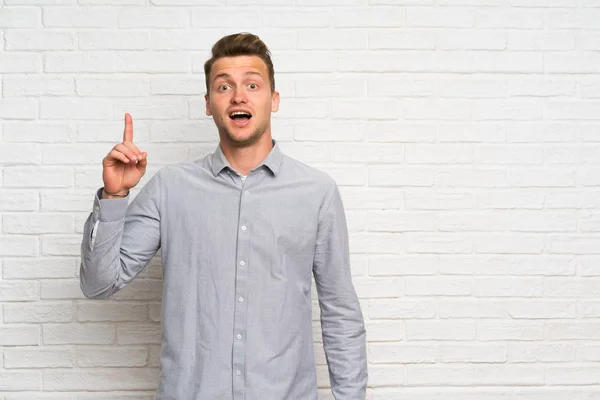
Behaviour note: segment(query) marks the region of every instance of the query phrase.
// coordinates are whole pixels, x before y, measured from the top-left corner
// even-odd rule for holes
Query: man
[[[87,298],[107,298],[128,284],[161,248],[163,267],[163,333],[158,400],[275,400],[318,399],[311,319],[311,279],[314,275],[319,300],[324,345],[334,397],[339,400],[366,399],[367,374],[364,324],[359,304],[351,279],[346,221],[338,186],[330,177],[283,154],[271,134],[270,115],[278,110],[279,94],[275,89],[274,72],[268,47],[253,34],[234,34],[222,38],[212,47],[212,58],[206,62],[206,114],[213,117],[221,142],[214,153],[198,161],[169,166],[156,173],[129,205],[128,193],[145,173],[148,156],[134,145],[131,115],[126,114],[123,143],[117,144],[103,161],[103,184],[94,201],[94,210],[86,222],[82,246],[81,287]]]

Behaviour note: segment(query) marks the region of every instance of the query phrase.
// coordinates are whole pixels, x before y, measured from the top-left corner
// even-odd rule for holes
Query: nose
[[[246,103],[247,99],[244,91],[243,88],[238,86],[233,92],[232,96],[231,101],[233,104]]]

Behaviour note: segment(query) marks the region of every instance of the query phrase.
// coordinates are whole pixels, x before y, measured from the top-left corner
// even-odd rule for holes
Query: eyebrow
[[[214,81],[220,78],[231,78],[231,75],[230,75],[226,73],[220,73],[213,78],[213,82]],[[244,75],[248,76],[249,75],[257,75],[261,77],[263,76],[258,72],[253,71],[249,71],[244,74]]]

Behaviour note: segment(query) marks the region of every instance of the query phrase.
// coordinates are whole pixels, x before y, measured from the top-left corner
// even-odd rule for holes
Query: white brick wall
[[[217,135],[211,120],[205,117],[203,64],[215,39],[242,29],[258,33],[272,49],[282,104],[274,119],[274,135],[289,155],[328,171],[340,184],[348,215],[354,279],[369,331],[370,400],[600,400],[600,51],[600,0],[0,0],[0,267],[0,400],[151,400],[156,386],[160,345],[161,270],[157,259],[135,282],[108,301],[87,301],[78,288],[78,261],[82,224],[91,208],[93,192],[101,185],[101,159],[121,137],[123,112],[133,113],[137,143],[151,155],[148,177],[165,164],[198,158],[215,149]],[[315,338],[321,399],[331,399],[316,311]]]

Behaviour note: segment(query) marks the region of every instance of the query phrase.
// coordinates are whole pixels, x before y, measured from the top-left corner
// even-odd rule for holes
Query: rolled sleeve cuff
[[[119,221],[125,217],[129,202],[129,194],[123,198],[115,199],[101,199],[101,192],[103,188],[100,188],[97,192],[94,201],[94,207],[93,211],[94,215],[94,220],[99,220],[103,222],[108,222]]]

